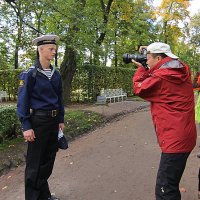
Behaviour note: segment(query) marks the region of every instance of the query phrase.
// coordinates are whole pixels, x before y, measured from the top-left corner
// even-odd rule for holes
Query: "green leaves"
[[[7,105],[2,106],[4,107],[0,106],[0,119],[1,117],[0,124],[0,143],[1,143],[7,139],[15,138],[21,135],[20,126],[21,126],[17,117],[16,112],[16,105]]]
[[[199,12],[191,18],[190,28],[191,42],[192,44],[196,44],[198,47],[200,44],[200,12]]]
[[[199,16],[194,16],[189,27],[189,17],[187,9],[190,1],[180,0],[175,1],[171,0],[163,0],[159,8],[153,8],[152,1],[144,0],[86,0],[57,0],[53,1],[49,0],[36,0],[32,1],[18,0],[15,4],[11,4],[1,2],[0,7],[0,31],[0,54],[0,69],[16,68],[19,66],[26,66],[34,61],[36,52],[31,43],[32,39],[42,33],[45,34],[53,33],[59,35],[61,39],[59,44],[58,61],[61,65],[60,69],[63,79],[65,94],[67,94],[65,99],[69,100],[69,96],[75,71],[86,63],[88,63],[99,66],[105,65],[109,62],[113,67],[117,68],[121,66],[125,67],[129,67],[129,65],[124,66],[122,62],[122,55],[125,53],[136,53],[141,45],[148,45],[153,42],[160,41],[168,43],[171,47],[175,54],[179,52],[184,59],[189,60],[188,53],[184,53],[180,47],[182,42],[187,43],[187,49],[197,49],[192,53],[199,61],[199,56],[198,47],[200,39],[199,32]],[[181,21],[182,27],[179,26]],[[190,64],[195,64],[190,61]]]

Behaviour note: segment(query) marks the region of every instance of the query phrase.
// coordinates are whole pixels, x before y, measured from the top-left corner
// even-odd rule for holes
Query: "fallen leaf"
[[[4,190],[8,188],[8,186],[6,186],[1,189]]]
[[[182,188],[179,188],[180,192],[186,192],[186,189],[184,187],[180,187]]]

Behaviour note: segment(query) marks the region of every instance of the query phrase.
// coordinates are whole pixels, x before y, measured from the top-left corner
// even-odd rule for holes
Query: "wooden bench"
[[[6,91],[0,91],[0,101],[1,103],[4,98],[7,102],[7,100],[8,96]]]
[[[100,103],[105,104],[108,100],[110,103],[114,102],[112,103],[119,102],[121,99],[122,101],[127,98],[127,93],[124,92],[123,89],[119,88],[121,89],[102,89],[100,93],[100,96],[97,96],[97,103]]]

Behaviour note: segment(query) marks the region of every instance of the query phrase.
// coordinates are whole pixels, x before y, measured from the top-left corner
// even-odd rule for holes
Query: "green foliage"
[[[16,110],[16,105],[4,105],[0,107],[0,119],[1,117],[0,126],[0,150],[3,149],[7,148],[8,146],[23,141],[19,138],[22,138],[21,129],[20,130],[21,125],[18,118],[17,119]],[[65,124],[66,128],[65,128],[64,132],[67,136],[69,139],[73,138],[90,130],[104,121],[102,116],[98,114],[91,111],[72,110],[65,112]]]
[[[32,39],[40,34],[55,33],[61,37],[60,47],[64,50],[69,47],[76,51],[78,55],[76,62],[80,64],[87,62],[94,64],[94,59],[98,59],[100,64],[105,64],[110,58],[112,61],[112,66],[119,67],[122,62],[121,55],[126,52],[135,53],[140,45],[147,45],[155,41],[164,41],[170,44],[173,51],[178,44],[180,37],[185,37],[182,30],[178,25],[181,20],[182,24],[187,25],[189,1],[180,0],[176,1],[168,0],[162,1],[159,8],[152,8],[152,1],[142,0],[136,0],[132,1],[128,0],[109,0],[105,1],[93,0],[58,0],[54,1],[46,0],[29,1],[19,0],[13,4],[9,4],[4,1],[0,1],[0,37],[1,41],[0,54],[0,69],[5,69],[14,68],[18,58],[19,66],[24,66],[27,62],[27,58],[29,60],[33,59],[35,51],[32,47],[31,43]],[[192,21],[192,27],[190,34],[192,43],[198,44],[199,38],[198,24],[199,20],[196,15]],[[106,34],[100,45],[97,42],[102,33]],[[111,9],[109,13],[106,9],[109,2],[111,2]],[[60,59],[64,56],[63,50],[59,58],[59,63],[63,63]],[[152,15],[154,10],[157,15],[157,16]],[[160,21],[155,21],[158,16]],[[104,20],[107,16],[107,21]]]
[[[86,65],[83,67],[78,68],[74,77],[72,87],[72,93],[71,95],[72,101],[89,101],[93,102],[96,101],[96,97],[99,95],[102,88],[107,89],[114,89],[121,88],[124,90],[123,91],[127,92],[128,96],[132,96],[133,95],[132,88],[132,78],[135,72],[135,70],[134,69],[126,68],[104,67],[98,67],[90,65]]]
[[[64,130],[65,135],[69,138],[71,139],[84,133],[90,130],[96,126],[103,122],[103,118],[99,114],[89,111],[85,111],[77,110],[75,111],[68,111],[65,116],[65,122],[66,126]]]
[[[4,70],[9,68],[8,63],[7,55],[8,51],[8,49],[4,43],[2,42],[0,42],[0,69],[4,69]]]
[[[18,79],[19,81],[18,77],[21,71],[23,70],[20,69],[16,69],[18,70],[0,70],[0,91],[2,90],[6,91],[9,96],[9,99],[14,100],[16,99],[18,90]]]
[[[21,135],[20,132],[20,124],[16,114],[16,106],[14,105],[3,105],[5,106],[0,106],[0,139],[0,143],[1,143],[8,139],[15,138],[16,138]]]
[[[199,50],[196,48],[194,44],[193,45],[187,44],[186,45],[184,41],[178,44],[174,50],[175,50],[174,53],[179,56],[180,60],[181,60],[187,64],[190,68],[193,75],[195,74],[198,69],[200,58],[200,54],[196,52]]]
[[[200,44],[200,10],[198,13],[194,15],[191,19],[190,27],[188,28],[190,28],[191,42],[192,43],[197,45],[198,47]]]
[[[9,53],[11,58],[12,66],[14,66],[14,55],[17,56],[16,51],[21,51],[19,55],[19,66],[26,61],[25,57],[29,59],[33,58],[33,49],[30,48],[32,39],[40,34],[54,33],[59,35],[61,38],[60,46],[65,47],[63,48],[69,47],[76,50],[82,63],[88,61],[93,65],[96,58],[101,63],[106,63],[108,58],[114,59],[113,66],[121,63],[121,59],[119,59],[123,53],[133,49],[137,50],[139,45],[148,43],[153,35],[153,20],[150,20],[152,12],[151,7],[147,5],[148,0],[139,0],[135,1],[125,0],[111,0],[103,1],[103,6],[99,0],[75,0],[55,0],[57,1],[43,0],[31,1],[19,0],[12,6],[6,3],[0,5],[2,12],[0,16],[4,22],[4,27],[7,31],[3,30],[2,38],[4,44],[8,43],[13,48],[9,48]],[[107,8],[110,1],[111,3],[110,13]],[[101,38],[103,32],[106,37]],[[101,40],[100,44],[97,40]]]
[[[111,66],[117,68],[131,66],[122,64],[122,55],[125,53],[136,53],[140,45],[147,45],[152,42],[159,41],[167,42],[171,47],[173,52],[179,55],[181,59],[191,66],[196,66],[199,59],[199,16],[195,15],[191,21],[191,26],[188,26],[188,11],[189,1],[179,0],[180,1],[167,0],[163,0],[158,8],[153,8],[153,1],[143,0],[106,0],[102,1],[96,0],[57,0],[53,1],[47,0],[40,0],[32,1],[18,0],[12,5],[2,1],[0,3],[0,40],[1,44],[0,51],[0,69],[10,69],[16,67],[17,61],[20,66],[26,66],[33,58],[35,54],[35,50],[31,44],[33,38],[42,34],[56,33],[61,39],[59,44],[58,63],[61,63],[61,72],[63,79],[65,94],[69,97],[68,91],[71,91],[73,101],[94,101],[101,88],[111,88],[122,87],[130,96],[132,93],[131,80],[133,73],[112,68],[108,69],[100,68],[94,70],[77,66],[82,66],[86,63],[102,66],[111,61]],[[17,79],[15,75],[10,76],[11,72],[0,72],[0,90],[6,90],[11,99],[16,99],[17,89]],[[184,26],[182,29],[179,25],[180,21]],[[74,78],[73,84],[71,89],[71,79]],[[75,77],[72,76],[77,68]],[[110,3],[111,7],[107,7]],[[185,46],[182,43],[184,40]]]
[[[122,88],[126,92],[127,92],[129,96],[132,96],[132,77],[135,71],[135,70],[131,68],[99,67],[94,66],[90,65],[86,65],[84,66],[80,66],[77,70],[73,80],[71,94],[71,98],[73,102],[88,101],[92,101],[92,102],[96,101],[96,98],[99,94],[102,88],[106,89],[109,88],[113,89],[118,88]],[[18,85],[18,76],[22,70],[19,69],[15,70],[0,70],[0,90],[5,90],[9,96],[10,100],[17,99]]]
[[[156,34],[154,24],[153,25],[154,20],[152,18],[152,10],[145,0],[140,0],[129,2],[131,1],[122,1],[118,0],[114,2],[112,13],[109,19],[109,25],[104,43],[108,48],[108,52],[114,51],[114,56],[112,52],[110,56],[112,59],[112,66],[116,67],[121,66],[122,62],[121,56],[125,53],[136,53],[141,45],[148,45],[152,39],[153,41]]]

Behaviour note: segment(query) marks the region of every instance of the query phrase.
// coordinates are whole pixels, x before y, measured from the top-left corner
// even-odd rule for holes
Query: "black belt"
[[[33,110],[32,113],[33,115],[42,116],[56,117],[58,115],[59,111],[60,110],[47,110],[49,111],[43,110]]]

